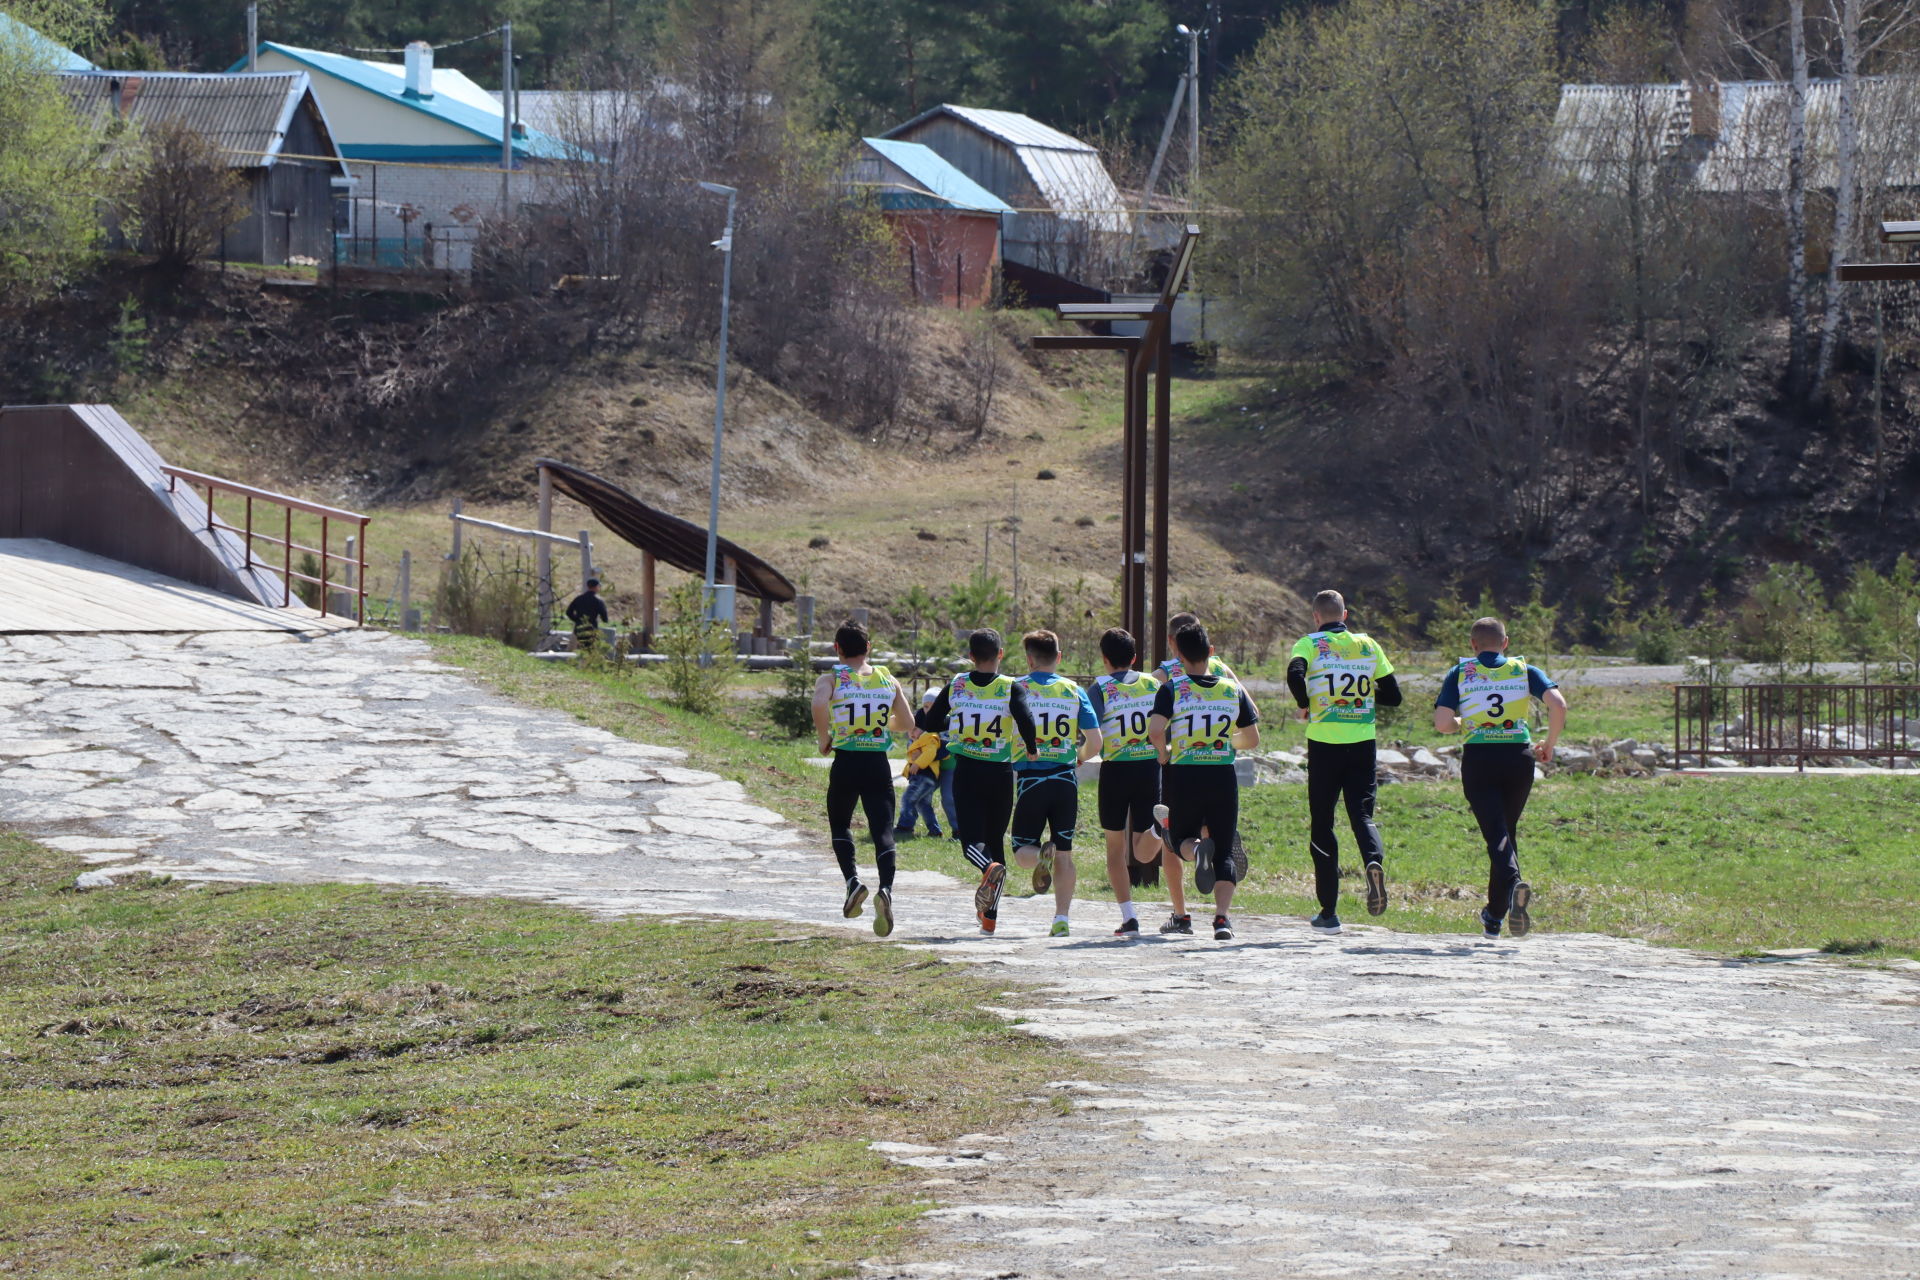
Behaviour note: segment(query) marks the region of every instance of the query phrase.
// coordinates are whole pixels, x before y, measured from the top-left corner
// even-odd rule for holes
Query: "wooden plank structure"
[[[1185,229],[1158,300],[1146,306],[1123,303],[1081,303],[1060,305],[1061,317],[1090,323],[1145,321],[1145,331],[1135,337],[1109,334],[1038,335],[1032,341],[1039,350],[1110,350],[1123,355],[1123,418],[1122,621],[1138,642],[1143,656],[1151,652],[1155,663],[1165,658],[1168,586],[1171,338],[1174,302],[1189,276],[1201,230],[1190,223]],[[1148,490],[1152,490],[1151,551],[1148,546]],[[1148,566],[1151,570],[1151,634],[1149,630]],[[1148,375],[1154,374],[1154,392],[1149,410]],[[1152,425],[1152,456],[1149,462],[1149,421]]]
[[[306,634],[354,627],[353,620],[336,615],[328,617],[297,603],[292,607],[271,607],[45,539],[0,539],[0,633],[183,633],[270,631]]]

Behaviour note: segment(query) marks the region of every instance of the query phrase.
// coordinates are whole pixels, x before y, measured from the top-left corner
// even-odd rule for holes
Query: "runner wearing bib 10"
[[[1139,650],[1131,633],[1114,627],[1102,635],[1099,648],[1106,671],[1093,682],[1088,697],[1099,722],[1102,739],[1098,795],[1099,819],[1106,845],[1108,879],[1122,916],[1116,936],[1138,936],[1140,920],[1131,894],[1136,886],[1157,882],[1164,867],[1173,907],[1162,933],[1192,933],[1185,906],[1183,874],[1176,856],[1166,848],[1156,832],[1155,810],[1161,798],[1161,767],[1149,733],[1153,704],[1163,683],[1154,675],[1132,669]]]

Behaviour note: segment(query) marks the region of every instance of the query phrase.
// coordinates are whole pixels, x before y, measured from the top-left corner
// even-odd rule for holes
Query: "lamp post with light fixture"
[[[727,197],[727,216],[722,238],[711,243],[723,254],[723,278],[716,383],[716,405],[712,448],[709,522],[707,536],[704,578],[709,619],[720,620],[721,593],[716,578],[717,554],[717,531],[720,498],[722,441],[724,423],[730,312],[730,289],[734,225],[737,188],[703,180],[698,185],[706,192]],[[729,599],[726,621],[731,623],[731,599]]]

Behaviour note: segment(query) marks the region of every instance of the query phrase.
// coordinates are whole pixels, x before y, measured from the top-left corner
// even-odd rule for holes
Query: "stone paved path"
[[[970,1135],[949,1149],[889,1147],[885,1154],[922,1170],[937,1224],[933,1261],[874,1260],[868,1273],[907,1280],[997,1276],[1911,1276],[1920,1270],[1920,984],[1901,972],[1725,962],[1603,937],[1541,935],[1517,945],[1354,928],[1340,940],[1311,937],[1300,921],[1244,919],[1238,943],[1108,940],[1110,905],[1077,907],[1081,938],[1044,939],[1049,903],[1010,901],[1001,938],[972,937],[966,888],[925,874],[903,878],[901,941],[1035,985],[1006,1001],[1028,1028],[1131,1070],[1120,1083],[1061,1082],[1078,1113],[1022,1132]],[[409,640],[368,633],[301,642],[267,636],[0,638],[0,820],[93,859],[104,876],[150,867],[203,878],[380,880],[540,898],[601,911],[715,912],[844,927],[826,854],[730,783],[676,763],[680,757],[491,697]]]

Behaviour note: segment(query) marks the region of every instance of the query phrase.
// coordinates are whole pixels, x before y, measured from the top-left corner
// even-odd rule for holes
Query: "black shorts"
[[[1059,772],[1040,774],[1030,771],[1015,770],[1016,797],[1011,823],[1011,843],[1015,849],[1025,846],[1039,846],[1050,828],[1056,852],[1068,852],[1072,849],[1078,810],[1078,783],[1076,770],[1067,769]]]
[[[1232,849],[1236,840],[1239,802],[1236,770],[1231,764],[1170,765],[1163,776],[1166,801],[1169,806],[1169,836],[1176,849],[1206,828],[1217,849]]]
[[[1161,766],[1156,759],[1119,761],[1103,761],[1098,778],[1098,804],[1100,824],[1103,831],[1145,832],[1151,830],[1153,806],[1160,802],[1161,784]]]

